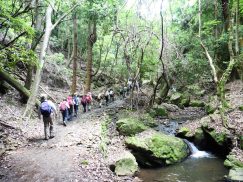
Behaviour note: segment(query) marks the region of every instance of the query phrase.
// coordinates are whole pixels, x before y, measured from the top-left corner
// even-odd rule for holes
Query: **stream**
[[[191,149],[192,154],[184,161],[180,163],[166,167],[154,169],[141,169],[138,177],[142,179],[145,182],[150,182],[154,181],[159,182],[217,182],[224,181],[223,177],[228,174],[228,170],[223,166],[223,160],[209,153],[204,151],[200,151],[190,142],[186,141]]]

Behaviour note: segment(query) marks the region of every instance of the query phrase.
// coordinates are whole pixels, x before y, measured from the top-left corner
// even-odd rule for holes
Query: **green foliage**
[[[65,62],[64,55],[61,53],[55,53],[50,55],[49,54],[46,58],[46,60],[48,60],[50,62],[56,63],[58,65],[65,65],[66,63]]]
[[[38,66],[38,62],[37,61],[38,59],[36,53],[32,51],[21,45],[17,45],[13,47],[9,47],[5,49],[3,49],[0,53],[0,58],[1,62],[0,63],[0,67],[7,67],[11,69],[14,69],[18,63],[24,63],[28,65],[33,65]]]
[[[4,0],[6,1],[0,1],[0,5],[1,9],[0,14],[0,18],[1,26],[0,33],[3,33],[11,31],[13,33],[11,37],[12,39],[20,34],[20,33],[25,32],[26,34],[26,38],[30,39],[33,38],[34,32],[33,28],[31,26],[31,15],[30,17],[27,13],[28,8],[26,11],[25,8],[25,7],[21,1],[15,1],[13,2],[9,0]]]

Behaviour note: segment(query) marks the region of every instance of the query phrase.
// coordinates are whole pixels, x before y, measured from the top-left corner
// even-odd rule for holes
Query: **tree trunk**
[[[229,2],[228,1],[230,0],[221,0],[222,2],[222,12],[224,19],[225,26],[224,27],[226,32],[228,30],[229,26],[229,4],[228,6]]]
[[[164,43],[164,21],[162,8],[162,4],[163,0],[161,3],[160,12],[161,28],[161,46],[159,59],[162,65],[162,71],[163,71],[161,75],[159,77],[153,90],[153,93],[151,101],[150,100],[150,105],[153,105],[155,101],[156,97],[157,90],[158,86],[161,84],[162,78],[165,81],[166,87],[168,91],[165,93],[167,96],[170,86],[170,80],[169,82],[167,71],[165,65],[163,61],[163,57]]]
[[[32,112],[33,105],[37,95],[38,89],[41,80],[43,65],[44,67],[46,51],[48,46],[49,39],[51,34],[52,28],[51,18],[53,9],[50,3],[46,11],[46,26],[45,30],[44,39],[42,45],[41,52],[39,58],[39,65],[37,68],[35,77],[33,85],[31,89],[31,95],[27,103],[27,105],[24,113],[24,117],[30,117],[30,116]]]
[[[210,55],[206,47],[203,43],[201,37],[201,0],[198,0],[199,9],[198,9],[199,29],[199,35],[200,43],[205,52],[207,58],[209,62],[209,66],[210,65],[213,76],[213,79],[216,86],[218,84],[218,80],[215,66],[214,66],[212,57]]]
[[[85,89],[85,93],[89,92],[91,89],[92,70],[93,61],[93,57],[92,52],[93,46],[96,41],[97,37],[96,28],[96,20],[94,20],[90,19],[88,23],[88,31],[89,33],[87,43],[87,69],[86,76]]]
[[[76,91],[77,83],[77,43],[78,45],[77,40],[77,18],[76,13],[75,11],[73,18],[73,71],[72,86],[71,92],[73,95]]]
[[[240,19],[239,14],[240,16],[239,11],[239,0],[237,0],[236,3],[236,13],[235,11],[236,15],[236,23],[235,38],[235,50],[236,56],[238,56],[240,52],[239,45],[239,31]]]
[[[4,70],[0,69],[0,77],[10,85],[16,89],[21,95],[23,95],[28,98],[30,95],[30,91],[26,89],[22,84],[21,86],[21,82],[20,84],[16,79],[6,72]],[[39,102],[37,101],[35,101],[35,104],[39,104]]]
[[[36,46],[39,42],[38,37],[41,36],[38,32],[41,28],[41,17],[39,15],[39,9],[38,5],[39,5],[41,0],[33,0],[33,6],[35,7],[34,18],[34,28],[36,31],[36,33],[32,41],[31,46],[31,50],[35,51],[36,47]],[[27,73],[25,81],[25,88],[29,90],[31,89],[32,80],[33,74],[33,69],[34,69],[33,65],[28,65],[27,68]],[[21,101],[22,99],[22,102],[27,103],[29,97],[25,97],[23,94]]]

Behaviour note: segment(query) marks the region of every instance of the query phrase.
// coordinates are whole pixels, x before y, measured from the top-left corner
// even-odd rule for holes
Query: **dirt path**
[[[122,107],[123,102],[118,100],[106,107],[93,109],[93,111],[82,115],[73,121],[68,123],[67,127],[65,127],[59,123],[55,123],[55,138],[45,141],[43,139],[43,124],[40,122],[34,122],[27,125],[23,129],[28,140],[27,144],[17,150],[9,152],[1,161],[0,166],[0,181],[18,181],[22,182],[35,181],[88,181],[86,182],[95,181],[132,181],[133,179],[129,177],[116,177],[109,168],[109,163],[107,159],[103,154],[100,148],[101,140],[101,124],[106,116],[106,112],[117,112],[114,110]],[[116,143],[112,146],[116,151]]]

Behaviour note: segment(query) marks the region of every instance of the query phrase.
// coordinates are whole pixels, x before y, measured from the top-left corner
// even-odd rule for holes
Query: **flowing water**
[[[228,170],[224,167],[222,158],[220,159],[213,155],[204,151],[200,151],[190,142],[186,141],[191,150],[191,155],[184,161],[180,163],[166,167],[162,168],[152,169],[141,169],[139,176],[144,182],[154,182],[152,181],[161,182],[216,182],[223,181],[223,177],[228,173]]]

